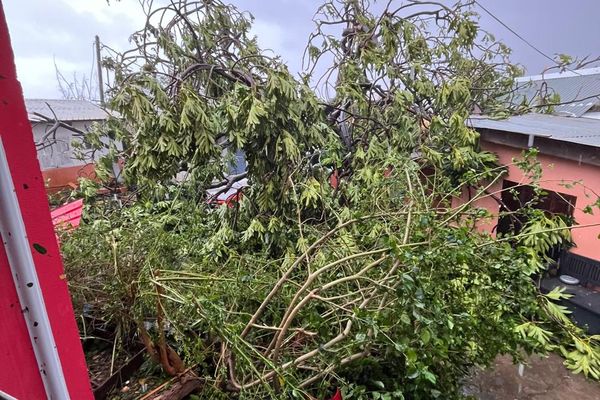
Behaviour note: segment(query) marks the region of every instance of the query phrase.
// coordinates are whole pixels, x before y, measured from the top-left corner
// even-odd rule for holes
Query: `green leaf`
[[[254,97],[252,104],[248,113],[246,124],[248,128],[253,128],[259,124],[259,118],[267,114],[261,101]]]
[[[553,290],[546,294],[544,295],[547,297],[553,300],[558,300],[571,298],[574,295],[567,293],[565,293],[566,287],[562,286],[563,287],[556,286]]]
[[[376,380],[372,382],[377,388],[381,389],[385,389],[385,385],[382,381],[378,380]]]
[[[424,329],[421,333],[421,340],[422,340],[424,344],[426,344],[430,341],[431,335],[430,331],[428,329]]]
[[[415,350],[411,348],[410,348],[405,351],[406,360],[408,365],[410,365],[414,364],[417,360],[417,354]]]

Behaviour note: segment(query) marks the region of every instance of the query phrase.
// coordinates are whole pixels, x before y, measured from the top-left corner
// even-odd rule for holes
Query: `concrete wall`
[[[37,153],[40,164],[42,170],[53,168],[69,167],[86,164],[86,162],[77,159],[74,154],[72,144],[73,140],[77,140],[73,132],[67,129],[60,127],[56,132],[56,142],[50,146],[38,149]],[[34,136],[35,143],[40,143],[45,135],[52,126],[52,123],[40,122],[34,122],[32,125]],[[85,131],[89,130],[94,121],[72,121],[72,127]],[[47,141],[52,141],[52,138],[48,138]]]
[[[95,179],[95,173],[94,162],[107,153],[104,149],[94,152],[94,160],[87,158],[82,160],[78,158],[78,153],[73,147],[73,143],[81,139],[72,131],[61,127],[58,128],[54,137],[47,138],[46,141],[51,146],[37,146],[37,155],[43,175],[47,190],[50,194],[65,189],[71,189],[77,185],[78,179],[83,177],[91,179]],[[52,123],[40,122],[32,122],[32,129],[36,143],[41,143],[47,133],[52,127]],[[71,121],[73,127],[82,131],[88,131],[95,121]],[[121,148],[120,143],[117,143],[117,147]]]
[[[594,208],[594,215],[590,215],[583,212],[584,207],[596,201],[600,193],[600,167],[589,165],[544,154],[539,154],[537,159],[542,165],[543,173],[539,183],[542,188],[553,191],[571,195],[577,198],[573,215],[579,225],[599,224],[596,226],[572,229],[572,234],[576,247],[570,251],[592,259],[600,260],[600,209]],[[512,158],[519,158],[522,150],[504,145],[482,141],[481,146],[483,150],[495,153],[502,165],[508,166],[508,175],[504,176],[505,180],[526,184],[531,182],[518,167],[512,165]],[[497,215],[499,211],[499,203],[488,195],[474,204],[487,209],[495,216],[490,220],[479,225],[479,229],[495,234],[495,228],[498,222]],[[503,180],[502,179],[488,190],[500,198]],[[580,182],[571,187],[565,187],[565,184],[571,184],[575,182]]]

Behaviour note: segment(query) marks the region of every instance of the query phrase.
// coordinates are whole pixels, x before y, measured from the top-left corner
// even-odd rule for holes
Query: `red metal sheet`
[[[24,319],[22,315],[22,311],[12,277],[4,247],[0,245],[0,390],[18,399],[45,399],[45,390],[37,369],[37,364]]]
[[[343,400],[343,398],[340,390],[338,389],[336,389],[336,391],[334,395],[331,399],[332,400]]]
[[[79,199],[57,208],[51,212],[52,222],[55,228],[67,229],[67,230],[75,228],[79,226],[81,219],[83,208],[83,199]]]
[[[33,259],[64,374],[71,399],[92,400],[92,395],[85,362],[57,243],[55,237],[31,129],[27,117],[20,85],[17,81],[9,35],[2,7],[0,2],[0,132],[29,242],[32,246]],[[21,400],[46,398],[40,375],[17,297],[3,245],[0,251],[0,389]]]
[[[42,172],[45,184],[47,184],[46,191],[51,194],[64,190],[73,189],[77,187],[79,183],[79,178],[96,179],[95,167],[93,163],[88,164],[68,167],[55,168],[47,169]]]

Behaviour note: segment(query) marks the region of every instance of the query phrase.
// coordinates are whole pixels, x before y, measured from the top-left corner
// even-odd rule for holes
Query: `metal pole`
[[[105,106],[103,80],[102,71],[101,51],[100,48],[100,40],[98,34],[95,37],[95,44],[96,56],[97,68],[98,82],[99,96],[100,104],[103,108]]]

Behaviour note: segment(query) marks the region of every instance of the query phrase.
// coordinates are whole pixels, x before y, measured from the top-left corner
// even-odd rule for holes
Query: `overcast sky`
[[[143,25],[138,0],[111,1],[109,6],[105,0],[0,0],[3,4],[11,33],[12,43],[16,58],[18,75],[27,98],[59,98],[60,94],[55,76],[54,62],[65,75],[90,76],[94,64],[93,51],[93,37],[98,33],[103,43],[118,49],[128,48],[128,36]],[[557,53],[565,53],[575,56],[600,55],[600,24],[597,19],[600,14],[600,0],[479,0],[480,3],[506,24],[546,54],[553,56]],[[302,54],[308,35],[313,29],[312,16],[321,0],[232,0],[242,9],[250,11],[256,18],[254,30],[262,47],[271,48],[287,62],[292,71],[299,71]],[[513,48],[513,61],[524,65],[530,74],[537,74],[552,63],[520,40],[482,10],[478,9],[481,16],[480,25]]]

